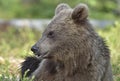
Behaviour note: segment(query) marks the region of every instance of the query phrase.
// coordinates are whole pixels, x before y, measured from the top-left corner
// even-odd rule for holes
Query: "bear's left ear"
[[[73,10],[72,14],[72,18],[75,22],[79,22],[83,20],[87,19],[88,15],[88,9],[87,5],[83,4],[80,4],[76,6]]]
[[[65,9],[69,9],[70,8],[69,5],[65,4],[66,3],[62,3],[60,4],[56,7],[55,14],[55,15],[59,13],[61,11]]]

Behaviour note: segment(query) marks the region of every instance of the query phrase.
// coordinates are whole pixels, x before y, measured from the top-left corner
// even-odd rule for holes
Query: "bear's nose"
[[[32,46],[31,50],[33,53],[37,53],[39,49],[38,47],[34,46]]]

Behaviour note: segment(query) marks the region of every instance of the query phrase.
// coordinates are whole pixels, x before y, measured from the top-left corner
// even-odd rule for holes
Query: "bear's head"
[[[94,37],[96,33],[95,33],[90,24],[87,18],[88,18],[88,8],[85,4],[81,4],[77,5],[74,9],[70,8],[67,4],[62,4],[58,5],[55,11],[55,15],[51,21],[48,25],[48,26],[43,33],[42,36],[38,42],[31,48],[32,51],[41,58],[46,59],[53,59],[57,61],[57,60],[61,61],[65,63],[73,64],[73,67],[78,67],[75,65],[79,65],[82,64],[82,66],[87,67],[83,65],[85,64],[88,63],[91,58],[90,57],[91,52],[90,49],[92,49],[92,37]],[[73,68],[71,67],[67,66],[70,68]]]

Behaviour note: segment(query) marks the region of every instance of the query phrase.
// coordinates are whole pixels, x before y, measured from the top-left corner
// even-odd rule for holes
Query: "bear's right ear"
[[[88,15],[88,9],[87,5],[83,4],[80,4],[76,6],[73,10],[72,14],[72,18],[74,21],[79,23],[79,22],[84,20],[87,19]]]
[[[61,11],[65,9],[69,9],[70,8],[69,5],[65,4],[66,3],[62,3],[60,4],[56,7],[55,14],[55,15],[59,13]]]

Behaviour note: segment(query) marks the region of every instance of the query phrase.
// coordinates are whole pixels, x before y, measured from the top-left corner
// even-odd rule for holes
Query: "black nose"
[[[33,53],[37,53],[39,49],[38,47],[34,46],[32,46],[31,50]]]

